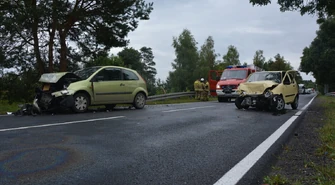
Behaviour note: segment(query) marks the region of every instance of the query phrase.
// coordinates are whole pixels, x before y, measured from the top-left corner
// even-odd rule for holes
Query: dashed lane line
[[[10,128],[4,129],[0,129],[0,132],[12,131],[17,130],[22,130],[36,128],[48,127],[64,125],[74,124],[79,123],[92,122],[96,121],[109,120],[121,118],[123,118],[126,116],[117,116],[113,117],[101,118],[94,119],[82,120],[74,121],[64,122],[48,124],[38,125],[28,126],[22,127]]]

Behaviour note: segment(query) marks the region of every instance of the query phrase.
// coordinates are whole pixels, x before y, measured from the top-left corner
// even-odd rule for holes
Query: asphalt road
[[[70,114],[16,117],[12,116],[0,116],[0,185],[29,184],[35,185],[42,184],[97,184],[101,185],[134,184],[193,184],[208,185],[213,184],[275,131],[298,110],[292,110],[288,105],[286,114],[275,116],[268,112],[262,112],[254,110],[237,110],[233,103],[202,102],[185,104],[149,106],[141,110],[117,110],[110,112],[102,112],[79,114]],[[309,102],[314,95],[301,95],[299,109]]]

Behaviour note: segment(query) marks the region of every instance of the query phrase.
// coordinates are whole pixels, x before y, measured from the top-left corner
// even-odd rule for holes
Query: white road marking
[[[216,107],[214,106],[205,106],[201,107],[195,107],[191,108],[179,109],[170,110],[166,111],[161,111],[166,113],[171,112],[175,112],[182,111],[191,110],[205,108]]]
[[[308,104],[307,104],[300,110],[305,110],[312,102],[316,97],[316,95],[315,95]]]
[[[303,111],[299,111],[294,115],[296,116],[300,116],[301,115]]]
[[[12,131],[17,130],[22,130],[34,128],[49,127],[54,126],[65,125],[78,123],[89,122],[100,121],[105,120],[109,120],[113,119],[122,118],[126,116],[117,116],[115,117],[99,118],[95,119],[81,120],[77,121],[73,121],[58,123],[47,124],[41,125],[27,126],[23,127],[11,128],[4,129],[0,129],[0,132]]]
[[[298,117],[299,116],[294,115],[288,120],[279,128],[271,135],[257,147],[250,153],[238,163],[219,179],[214,185],[234,185],[238,183],[239,181],[253,166],[264,154],[279,138],[291,125]],[[305,110],[312,102],[316,96],[314,96],[309,102],[306,106],[304,106],[302,110]]]

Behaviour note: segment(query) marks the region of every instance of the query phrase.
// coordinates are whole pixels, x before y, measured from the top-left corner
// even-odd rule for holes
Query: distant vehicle
[[[248,76],[253,73],[257,71],[262,71],[262,69],[257,67],[257,66],[252,65],[249,65],[245,66],[228,66],[223,72],[219,78],[217,78],[216,91],[217,96],[219,102],[227,102],[231,100],[233,98],[235,98],[239,96],[236,92],[236,90],[240,84],[241,83],[245,82]]]
[[[293,109],[297,109],[299,100],[299,89],[295,79],[296,72],[298,71],[291,70],[287,71],[269,71],[255,72],[249,76],[246,82],[240,84],[237,90],[237,94],[240,95],[235,99],[235,104],[238,109],[246,109],[251,106],[261,110],[265,109],[270,110],[280,111],[284,109],[286,104],[290,104]]]
[[[305,94],[306,93],[306,89],[304,84],[298,84],[299,88],[299,94]]]
[[[146,103],[146,99],[148,95],[146,81],[134,70],[117,66],[94,66],[96,67],[91,67],[80,70],[73,73],[69,72],[55,73],[47,73],[42,75],[39,82],[42,82],[42,89],[36,89],[37,94],[33,104],[40,112],[59,108],[70,108],[77,112],[86,112],[90,105],[104,105],[109,109],[113,109],[118,104],[131,104],[138,109],[142,109]]]

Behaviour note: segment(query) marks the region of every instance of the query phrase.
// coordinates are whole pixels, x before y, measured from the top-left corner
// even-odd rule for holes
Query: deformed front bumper
[[[54,95],[49,95],[51,94],[43,96],[43,95],[39,98],[37,100],[37,98],[33,101],[33,105],[35,109],[36,110],[40,113],[44,111],[50,111],[65,108],[65,109],[72,108],[74,105],[74,99],[73,95],[69,95],[63,94],[60,96],[55,97]]]
[[[264,94],[257,94],[253,95],[248,95],[240,96],[244,99],[243,100],[241,104],[243,106],[266,106],[271,105],[273,101],[272,101],[275,96],[271,95],[272,96],[265,97]]]
[[[216,93],[218,97],[232,98],[236,98],[240,96],[234,89],[229,91],[225,91],[222,89],[218,89],[217,88]]]

